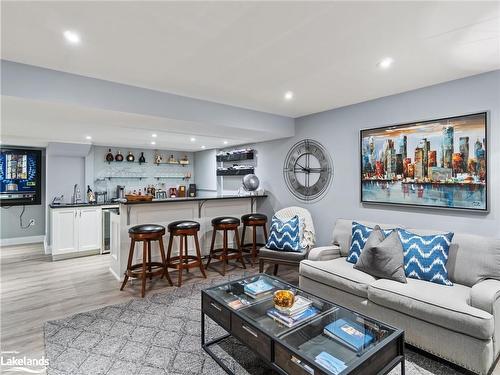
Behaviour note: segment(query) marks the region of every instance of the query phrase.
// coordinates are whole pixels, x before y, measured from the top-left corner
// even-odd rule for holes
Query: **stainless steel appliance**
[[[116,194],[116,198],[120,199],[125,198],[125,186],[123,185],[117,185]]]
[[[111,207],[106,207],[102,209],[102,241],[101,254],[110,253],[111,249],[110,247],[111,243],[111,213],[119,214],[119,208]]]
[[[107,202],[107,192],[105,191],[101,191],[103,192],[95,192],[95,195],[97,204],[103,204]]]

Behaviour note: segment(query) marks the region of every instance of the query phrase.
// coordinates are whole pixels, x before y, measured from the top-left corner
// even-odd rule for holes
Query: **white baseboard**
[[[45,239],[45,235],[40,235],[38,236],[17,237],[15,238],[0,239],[0,246],[8,246],[25,244],[40,243],[44,243]]]
[[[109,269],[109,270],[112,275],[119,281],[120,281],[124,280],[116,274],[110,266]]]

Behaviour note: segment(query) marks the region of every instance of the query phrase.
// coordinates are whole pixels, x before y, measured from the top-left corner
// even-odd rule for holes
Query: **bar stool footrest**
[[[158,262],[151,262],[146,264],[146,278],[153,276],[163,275],[165,271],[164,266],[162,263]],[[142,267],[143,267],[142,263],[138,263],[140,264],[135,264],[130,267],[131,268],[126,271],[127,276],[133,278],[141,278],[142,276]],[[150,271],[149,271],[148,267],[155,268],[154,270]]]
[[[182,269],[199,267],[201,263],[198,257],[193,255],[189,255],[187,256],[183,256],[182,259],[183,260],[182,267]],[[180,256],[175,256],[170,258],[167,262],[167,267],[170,268],[179,269],[180,267],[181,261]]]

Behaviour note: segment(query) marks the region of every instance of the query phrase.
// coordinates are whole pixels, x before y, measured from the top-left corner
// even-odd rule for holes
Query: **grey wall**
[[[22,211],[22,206],[13,206],[9,208],[2,207],[0,210],[0,239],[6,239],[22,237],[40,236],[45,234],[45,200],[46,182],[45,167],[46,157],[45,150],[42,150],[42,175],[41,204],[37,205],[25,206],[25,211],[23,215],[23,225],[27,225],[31,219],[35,219],[35,225],[23,230],[20,226],[19,216]]]
[[[217,192],[216,160],[216,156],[217,150],[211,150],[201,151],[194,153],[194,170],[196,177],[195,181],[197,185],[197,190],[204,190],[212,192]]]
[[[389,223],[399,223],[413,227],[458,231],[500,237],[500,197],[498,193],[500,185],[500,70],[483,74],[354,105],[303,117],[296,120],[296,136],[285,140],[262,143],[255,146],[258,150],[259,160],[256,172],[271,197],[259,208],[269,213],[285,206],[294,205],[306,206],[312,212],[319,244],[327,244],[331,239],[331,230],[336,218],[352,218]],[[359,129],[477,112],[489,110],[489,178],[490,214],[471,213],[427,208],[415,208],[361,205],[359,199]],[[282,172],[284,158],[291,145],[302,138],[312,138],[322,143],[331,153],[335,169],[333,183],[327,195],[320,202],[305,205],[295,200],[285,187]]]

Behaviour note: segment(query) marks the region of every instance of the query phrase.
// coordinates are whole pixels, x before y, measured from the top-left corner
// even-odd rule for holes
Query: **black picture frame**
[[[416,121],[402,123],[371,128],[364,128],[359,131],[359,174],[360,180],[359,189],[360,203],[363,205],[380,205],[385,206],[408,207],[445,210],[474,212],[479,213],[489,213],[489,171],[488,167],[489,155],[489,145],[488,132],[489,110],[471,113],[438,118]],[[485,169],[484,183],[479,184],[484,187],[484,205],[478,208],[470,207],[453,206],[430,204],[424,204],[384,201],[367,200],[365,196],[364,187],[364,183],[368,181],[364,176],[364,153],[363,155],[364,140],[369,132],[386,131],[396,130],[402,128],[408,128],[412,126],[419,126],[439,122],[470,118],[476,116],[484,116],[484,138],[483,142],[484,150],[484,171]],[[432,185],[432,182],[415,182],[416,185],[424,185],[428,184]],[[372,181],[383,181],[390,183],[386,178]]]

